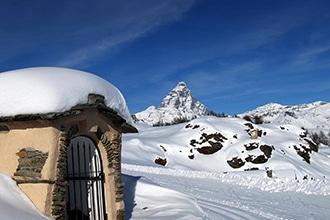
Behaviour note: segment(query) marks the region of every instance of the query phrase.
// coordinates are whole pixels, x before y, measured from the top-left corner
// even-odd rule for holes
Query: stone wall
[[[123,204],[123,189],[125,185],[125,183],[121,181],[121,134],[117,133],[113,133],[110,139],[107,135],[99,130],[97,135],[107,153],[108,168],[113,172],[108,175],[112,175],[114,179],[115,191],[115,200],[117,204],[116,217],[117,220],[121,220],[124,219],[124,206],[119,204]]]
[[[67,159],[67,146],[69,146],[71,140],[74,135],[78,133],[78,126],[74,125],[76,126],[71,126],[66,132],[63,127],[60,134],[59,143],[59,154],[57,159],[56,176],[53,193],[52,198],[52,215],[55,219],[60,220],[65,220],[66,212],[66,192],[68,183],[65,178],[66,173]]]
[[[19,152],[15,153],[19,156],[18,162],[18,166],[15,173],[14,172],[14,176],[19,176],[27,178],[35,179],[41,179],[41,172],[46,161],[48,157],[48,152],[44,153],[31,147],[21,149]]]

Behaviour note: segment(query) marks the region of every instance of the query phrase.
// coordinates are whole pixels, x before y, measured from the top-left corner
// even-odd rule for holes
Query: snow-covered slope
[[[191,91],[189,90],[184,82],[179,82],[176,87],[169,92],[163,99],[161,103],[157,109],[155,106],[151,106],[142,112],[136,113],[133,117],[136,122],[144,123],[151,125],[163,125],[175,123],[175,122],[184,120],[185,121],[190,120],[199,116],[203,116],[208,114],[209,112],[205,105],[201,103],[193,97]]]
[[[135,219],[183,219],[189,220],[194,219],[202,219],[204,214],[200,207],[193,198],[177,191],[162,187],[151,181],[151,180],[144,177],[135,177],[127,175],[122,175],[122,179],[125,183],[124,196],[125,194],[125,218],[128,219],[134,218]]]
[[[304,104],[292,106],[286,106],[274,103],[270,103],[266,105],[259,107],[254,110],[246,112],[238,116],[243,117],[247,115],[253,118],[255,116],[261,116],[265,122],[275,123],[279,124],[280,123],[292,124],[301,127],[305,128],[312,131],[330,131],[330,103],[319,101],[308,104]]]
[[[271,175],[286,176],[290,178],[295,178],[302,179],[307,177],[319,178],[330,177],[330,172],[328,168],[330,161],[330,148],[324,145],[316,146],[308,136],[306,131],[301,128],[294,125],[286,124],[266,124],[256,125],[239,118],[217,118],[213,116],[203,116],[186,123],[164,127],[139,127],[139,134],[128,134],[123,137],[123,148],[122,161],[129,164],[144,165],[151,166],[156,164],[162,164],[168,167],[176,169],[183,169],[223,173],[223,172],[248,171],[252,173],[258,170],[266,176],[267,171]],[[252,139],[253,134],[256,134],[255,139]]]
[[[143,124],[138,124],[139,133],[123,135],[122,168],[124,179],[129,183],[125,187],[125,203],[129,205],[125,216],[130,219],[200,219],[207,220],[230,219],[328,219],[330,192],[329,172],[330,160],[330,147],[325,145],[315,146],[303,128],[289,124],[254,124],[239,118],[217,118],[213,116],[203,116],[186,123],[162,127],[153,127]],[[159,184],[160,189],[137,183],[142,177],[151,180],[148,184]],[[164,190],[165,187],[185,194],[189,197],[181,196],[177,197],[177,193]],[[161,203],[152,198],[160,194]],[[186,207],[176,201],[182,201],[190,205]],[[251,138],[256,133],[256,139]]]

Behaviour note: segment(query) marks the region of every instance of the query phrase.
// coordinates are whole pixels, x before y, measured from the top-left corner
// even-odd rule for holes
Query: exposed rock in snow
[[[169,92],[163,99],[161,103],[157,109],[155,106],[150,106],[145,110],[134,115],[134,121],[151,125],[163,125],[172,124],[179,121],[185,121],[193,119],[197,117],[207,115],[209,111],[206,106],[199,102],[192,94],[184,82],[179,82],[176,87]]]
[[[110,108],[116,111],[119,115],[125,119],[128,124],[133,124],[131,116],[123,96],[117,88],[105,80],[95,75],[86,72],[64,68],[52,67],[38,67],[36,68],[29,68],[10,71],[1,73],[0,76],[0,100],[0,117],[30,114],[34,114],[57,113],[69,110],[74,106],[87,103],[89,94],[98,94],[105,97],[105,105]]]
[[[123,137],[123,146],[122,161],[125,163],[151,166],[156,165],[155,160],[158,158],[166,159],[165,166],[169,168],[206,171],[219,173],[244,171],[249,172],[258,170],[266,176],[268,170],[272,170],[274,173],[288,171],[289,177],[291,179],[297,178],[302,180],[305,176],[317,178],[330,177],[330,173],[328,169],[329,162],[330,148],[324,145],[317,146],[308,135],[305,130],[294,125],[286,124],[257,124],[249,123],[243,119],[237,118],[219,118],[212,116],[203,116],[186,123],[163,127],[159,127],[139,128],[139,134],[128,134]],[[256,137],[251,136],[256,132]]]

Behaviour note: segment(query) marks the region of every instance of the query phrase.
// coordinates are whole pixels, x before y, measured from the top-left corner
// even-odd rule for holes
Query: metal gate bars
[[[68,182],[67,197],[67,219],[72,220],[102,220],[107,219],[104,195],[104,174],[100,154],[98,149],[92,140],[83,136],[79,136],[72,139],[67,151],[67,173],[66,177]]]

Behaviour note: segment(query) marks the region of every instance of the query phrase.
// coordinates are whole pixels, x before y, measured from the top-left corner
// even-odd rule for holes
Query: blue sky
[[[289,105],[307,103],[320,100],[330,102],[330,2],[314,0],[187,0],[120,0],[78,1],[0,0],[0,72],[27,67],[44,66],[56,66],[72,68],[87,71],[101,76],[119,88],[125,97],[131,113],[142,111],[151,105],[158,106],[165,95],[181,81],[185,82],[196,98],[214,112],[232,114],[241,113],[271,102]]]

